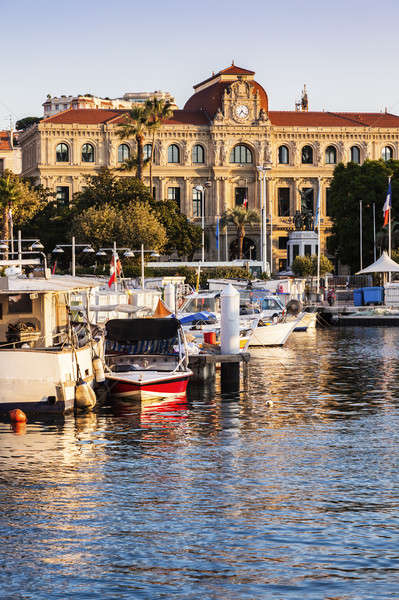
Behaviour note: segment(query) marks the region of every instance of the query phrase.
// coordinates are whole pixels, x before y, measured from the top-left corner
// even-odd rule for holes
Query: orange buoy
[[[26,433],[27,425],[26,427],[26,422],[12,422],[10,426],[13,432],[17,435],[23,435]]]
[[[9,412],[9,415],[12,422],[22,423],[26,423],[27,422],[27,418],[25,414],[22,410],[18,409],[14,409]]]

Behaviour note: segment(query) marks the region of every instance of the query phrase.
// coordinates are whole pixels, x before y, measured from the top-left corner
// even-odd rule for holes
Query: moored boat
[[[110,386],[111,395],[119,398],[136,399],[166,398],[184,394],[192,373],[188,366],[188,356],[184,332],[178,320],[174,318],[143,318],[141,319],[117,319],[109,321],[106,325],[106,363],[109,369],[106,376]]]
[[[93,408],[96,402],[95,395],[92,389],[95,379],[95,368],[100,367],[103,349],[101,332],[93,330],[86,321],[74,322],[71,315],[71,296],[78,291],[89,292],[92,282],[66,276],[26,278],[19,273],[11,277],[0,277],[0,412],[4,413],[16,408],[28,413],[65,413],[76,408]]]

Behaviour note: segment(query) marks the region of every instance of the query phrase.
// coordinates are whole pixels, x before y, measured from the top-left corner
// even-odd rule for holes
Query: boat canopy
[[[107,340],[118,341],[122,342],[127,341],[131,342],[147,340],[155,340],[176,338],[180,327],[179,321],[174,318],[135,318],[131,319],[115,319],[109,320],[106,324],[106,334]]]

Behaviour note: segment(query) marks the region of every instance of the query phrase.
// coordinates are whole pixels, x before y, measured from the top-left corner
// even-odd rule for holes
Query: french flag
[[[391,178],[389,178],[389,181],[388,190],[385,202],[383,208],[384,218],[384,222],[383,226],[385,227],[388,224],[389,220],[389,216],[391,208]]]
[[[248,199],[246,195],[245,196],[243,200],[243,204],[244,208],[246,208],[247,210],[248,204]]]

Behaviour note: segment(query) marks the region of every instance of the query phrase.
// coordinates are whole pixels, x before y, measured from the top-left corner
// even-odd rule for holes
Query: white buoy
[[[169,283],[165,285],[164,292],[164,294],[165,304],[173,314],[175,311],[175,286],[171,283]]]
[[[103,383],[105,380],[105,376],[104,372],[103,363],[101,359],[97,356],[95,356],[92,361],[94,374],[95,374],[95,379],[97,383]]]
[[[239,293],[230,283],[221,293],[221,354],[238,354],[240,350],[240,339],[239,335],[240,331],[240,321],[239,317],[240,299]]]
[[[81,380],[77,382],[75,390],[75,404],[76,408],[83,409],[92,409],[96,404],[96,396],[94,390],[87,383]]]

